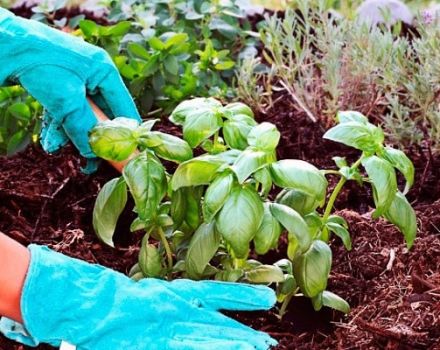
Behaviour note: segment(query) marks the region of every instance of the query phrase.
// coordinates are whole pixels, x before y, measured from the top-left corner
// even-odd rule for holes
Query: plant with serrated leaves
[[[311,299],[316,310],[328,306],[347,313],[350,307],[343,299],[326,290],[332,262],[332,253],[328,244],[331,233],[340,238],[347,249],[352,249],[347,222],[340,216],[332,215],[333,205],[344,184],[351,180],[372,185],[376,207],[373,218],[384,217],[402,231],[409,248],[413,243],[417,229],[415,214],[404,195],[413,183],[414,169],[411,162],[402,151],[383,146],[384,137],[381,129],[369,123],[365,116],[355,112],[340,112],[338,118],[340,123],[325,134],[325,138],[343,143],[362,151],[360,158],[350,166],[342,157],[335,159],[339,169],[323,171],[304,161],[292,159],[276,160],[276,151],[281,135],[273,124],[265,122],[258,125],[250,108],[242,103],[234,103],[224,106],[217,100],[210,98],[198,98],[180,103],[170,116],[172,122],[182,127],[184,140],[151,129],[155,121],[148,121],[141,125],[125,119],[119,119],[99,125],[91,134],[91,145],[97,156],[118,161],[128,158],[138,147],[141,153],[132,159],[124,169],[123,176],[106,184],[97,199],[94,214],[94,226],[99,237],[110,246],[117,219],[127,202],[127,188],[134,199],[137,217],[132,226],[132,231],[145,230],[138,264],[130,271],[133,278],[151,277],[172,278],[180,276],[196,279],[214,278],[218,280],[268,284],[276,285],[278,300],[283,303],[280,309],[281,317],[293,296],[304,295]],[[285,231],[287,236],[287,257],[271,265],[259,262],[256,258],[278,248],[281,236]],[[338,175],[340,180],[327,201],[327,175]],[[395,168],[405,175],[407,184],[401,193],[397,187]],[[169,173],[160,162],[160,158],[173,161],[179,164],[174,173]],[[274,201],[269,198],[273,189],[281,190]],[[194,158],[192,148],[205,151]],[[361,164],[366,172],[366,178],[360,171]]]

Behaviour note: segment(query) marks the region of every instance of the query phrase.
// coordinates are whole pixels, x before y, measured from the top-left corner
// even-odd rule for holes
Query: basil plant
[[[137,280],[145,277],[168,278],[214,279],[223,281],[271,284],[276,288],[282,317],[292,297],[303,295],[310,298],[316,310],[328,306],[347,313],[350,307],[342,298],[326,290],[332,262],[332,253],[328,244],[331,234],[340,238],[347,249],[352,249],[347,223],[342,217],[332,214],[334,202],[346,182],[351,180],[372,185],[375,204],[374,218],[382,217],[394,224],[402,231],[409,248],[413,243],[417,229],[415,213],[405,197],[414,180],[414,166],[402,151],[383,146],[384,138],[382,130],[368,122],[367,118],[356,112],[341,112],[338,116],[339,123],[325,134],[326,138],[358,149],[363,152],[358,160],[350,165],[344,158],[335,158],[338,170],[320,170],[305,161],[294,159],[277,160],[276,151],[281,135],[273,123],[257,123],[250,108],[239,102],[224,106],[217,100],[210,98],[197,98],[180,103],[171,115],[170,120],[183,129],[183,139],[153,130],[156,120],[149,120],[140,125],[128,119],[120,118],[100,124],[92,131],[91,144],[94,152],[104,159],[120,161],[129,158],[137,148],[140,152],[127,164],[121,177],[108,182],[99,194],[95,206],[93,220],[97,236],[111,246],[116,223],[127,202],[128,193],[134,198],[136,217],[130,230],[145,232],[137,264],[131,269],[130,276]],[[257,258],[279,248],[281,235],[286,235],[288,244],[285,259],[270,264],[259,262]],[[340,176],[339,183],[329,196],[326,176]],[[406,186],[402,191],[398,190],[395,168],[406,177]],[[178,163],[176,170],[172,172],[163,167],[162,160]],[[269,195],[276,189],[278,194],[273,201]],[[197,149],[198,156],[193,156],[193,149]]]

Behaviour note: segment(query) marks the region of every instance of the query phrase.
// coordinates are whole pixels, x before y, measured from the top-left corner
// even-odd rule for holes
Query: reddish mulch
[[[352,185],[347,187],[336,206],[339,214],[348,220],[353,241],[353,250],[347,253],[338,240],[332,242],[334,261],[328,289],[347,299],[353,308],[348,317],[328,309],[315,313],[308,300],[298,298],[291,303],[288,313],[282,321],[277,320],[275,312],[264,312],[232,314],[238,319],[256,328],[268,332],[280,342],[279,349],[440,349],[440,185],[438,181],[440,158],[430,157],[428,151],[411,149],[411,156],[417,167],[417,182],[409,197],[417,211],[420,231],[413,248],[409,252],[405,247],[402,236],[394,227],[382,220],[374,221],[370,218],[371,200],[367,189]],[[104,164],[96,175],[86,176],[79,171],[80,161],[73,149],[69,146],[57,155],[47,156],[37,147],[31,147],[25,152],[9,159],[0,158],[0,230],[24,244],[32,242],[47,245],[66,254],[126,272],[136,261],[140,237],[127,232],[132,215],[125,212],[117,233],[118,249],[111,249],[101,244],[94,235],[91,224],[91,214],[96,194],[104,183],[118,174]],[[270,115],[258,117],[276,123],[282,132],[279,158],[297,158],[306,160],[320,167],[333,167],[331,157],[338,155],[352,159],[357,153],[322,139],[324,127],[313,123],[294,110],[285,98]],[[0,337],[0,350],[28,349]],[[270,263],[283,255],[283,251],[270,254],[266,258]],[[36,349],[52,349],[45,345]]]

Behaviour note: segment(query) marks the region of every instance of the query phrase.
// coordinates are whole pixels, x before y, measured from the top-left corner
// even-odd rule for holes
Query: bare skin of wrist
[[[4,234],[0,232],[0,316],[4,316],[23,324],[20,302],[23,287],[30,261],[30,253],[28,249]],[[91,106],[98,120],[103,121],[108,120],[104,113],[95,105],[90,101]],[[121,172],[128,160],[121,162],[109,162],[112,166]]]

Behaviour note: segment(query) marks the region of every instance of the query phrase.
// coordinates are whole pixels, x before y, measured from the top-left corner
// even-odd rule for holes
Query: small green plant
[[[94,226],[97,234],[106,244],[113,245],[113,235],[117,220],[126,204],[128,191],[134,199],[137,218],[132,224],[131,231],[145,230],[139,260],[130,273],[133,278],[153,277],[170,279],[180,277],[271,284],[276,285],[281,317],[292,298],[300,294],[310,297],[316,310],[326,306],[345,312],[349,312],[349,306],[343,299],[326,290],[332,262],[332,253],[328,243],[332,234],[340,238],[347,249],[352,249],[347,223],[343,218],[332,213],[334,203],[344,184],[348,181],[371,184],[376,207],[372,218],[383,217],[401,229],[409,248],[413,243],[417,229],[415,213],[403,194],[411,187],[414,177],[413,165],[403,152],[384,146],[384,135],[381,129],[369,123],[366,117],[356,112],[342,112],[338,114],[339,123],[325,134],[326,138],[358,149],[362,152],[358,160],[350,165],[342,158],[336,158],[337,170],[320,170],[305,161],[292,159],[276,160],[276,149],[281,135],[273,123],[256,123],[251,108],[241,103],[234,103],[224,106],[217,100],[210,98],[197,98],[180,103],[170,116],[170,120],[183,128],[183,139],[153,130],[154,120],[150,120],[139,126],[136,122],[122,118],[98,125],[91,134],[91,145],[97,155],[106,159],[125,160],[139,147],[140,153],[126,165],[122,176],[107,183],[98,196],[94,212]],[[256,259],[274,249],[279,249],[281,235],[287,232],[286,258],[272,264],[264,264]],[[327,199],[328,184],[326,176],[337,176],[341,179]],[[406,185],[402,192],[398,190],[395,168],[405,176]],[[176,162],[178,166],[174,172],[167,172],[160,159]],[[275,187],[281,190],[274,201],[270,195]],[[205,151],[194,158],[192,148]]]
[[[28,95],[25,92],[21,87],[17,86],[0,88],[0,154],[10,156],[25,149],[31,143],[36,141],[41,128],[41,121],[40,117],[42,113],[42,109],[41,105]]]

